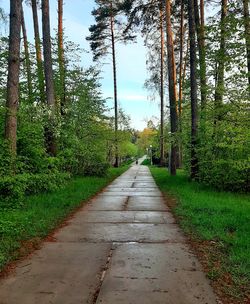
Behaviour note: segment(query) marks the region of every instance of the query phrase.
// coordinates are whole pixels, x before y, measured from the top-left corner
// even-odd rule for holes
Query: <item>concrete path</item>
[[[134,164],[128,171],[118,178],[99,195],[85,206],[70,220],[69,224],[55,234],[56,242],[48,242],[28,259],[19,264],[15,273],[0,282],[0,304],[77,304],[82,303],[95,304],[216,304],[216,298],[196,258],[190,251],[181,232],[165,204],[161,193],[157,187],[147,167]]]

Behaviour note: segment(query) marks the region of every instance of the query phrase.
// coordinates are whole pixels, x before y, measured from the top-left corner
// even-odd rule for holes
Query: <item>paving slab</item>
[[[157,196],[161,196],[161,193],[157,188],[153,187],[132,187],[119,187],[121,188],[111,186],[109,187],[107,187],[106,190],[107,194],[109,192],[130,192],[134,193],[135,192],[139,193],[144,192],[154,192],[152,193],[159,195]]]
[[[121,187],[125,187],[129,188],[133,186],[134,181],[123,182],[121,181],[115,181],[111,183],[110,186],[107,187],[106,189],[107,189],[111,187],[115,188],[116,187],[120,188]]]
[[[133,185],[134,187],[143,188],[143,187],[148,188],[155,188],[159,189],[158,188],[155,182],[150,182],[151,181],[147,182],[134,182]]]
[[[0,281],[0,304],[45,304],[50,303],[57,304],[68,303],[66,304],[88,303],[93,296],[99,285],[100,278],[99,277],[104,267],[111,248],[111,244],[94,244],[72,243],[45,243],[42,249],[38,251],[30,258],[19,264],[14,274],[10,275],[7,279]]]
[[[109,197],[101,195],[98,196],[92,200],[90,202],[85,208],[91,211],[92,210],[101,210],[99,211],[106,210],[115,210],[119,211],[124,210],[124,207],[128,200],[128,197],[124,196],[119,196]]]
[[[126,210],[148,211],[164,211],[169,210],[165,203],[164,202],[162,197],[139,197],[133,196],[135,197],[129,197],[127,204]]]
[[[173,304],[213,304],[217,303],[211,287],[209,286],[207,281],[196,258],[191,254],[185,245],[175,244],[121,244],[113,253],[111,264],[104,280],[97,302],[98,304],[127,303],[148,304],[154,303],[164,304],[162,303]]]
[[[65,227],[55,234],[56,241],[65,242],[147,242],[151,243],[158,242],[184,242],[184,238],[182,235],[180,230],[177,225],[171,224],[169,227],[165,224],[152,224],[132,223],[134,224],[126,223],[115,224],[111,223],[83,223],[80,225],[76,223],[72,222],[71,224]]]
[[[116,191],[114,192],[110,191],[106,191],[101,194],[104,196],[118,196],[116,195],[123,196],[137,196],[154,197],[162,197],[162,195],[160,191],[140,191],[135,192],[131,191]]]
[[[84,210],[77,213],[69,222],[69,223],[73,222],[74,224],[91,223],[155,223],[153,224],[175,223],[175,220],[170,212],[166,212],[152,211],[154,212],[146,211],[90,211]]]

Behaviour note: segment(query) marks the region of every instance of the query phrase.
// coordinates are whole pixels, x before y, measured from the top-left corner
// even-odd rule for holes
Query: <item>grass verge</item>
[[[157,184],[165,195],[173,195],[176,199],[176,203],[170,206],[182,228],[191,238],[193,244],[196,248],[201,259],[208,276],[212,281],[217,291],[224,299],[226,303],[250,303],[250,215],[250,196],[226,192],[219,192],[195,182],[190,182],[183,172],[178,172],[177,176],[171,177],[165,168],[149,167]]]
[[[106,177],[79,177],[71,179],[64,188],[53,192],[30,196],[26,198],[23,208],[11,210],[0,210],[0,273],[6,264],[33,250],[40,242],[44,238],[54,229],[73,211],[101,190],[115,178],[127,170],[130,166],[123,166],[119,168],[110,168]]]

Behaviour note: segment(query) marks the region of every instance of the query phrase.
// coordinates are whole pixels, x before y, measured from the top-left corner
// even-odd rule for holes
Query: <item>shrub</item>
[[[200,178],[201,181],[206,183],[206,184],[214,186],[218,189],[222,189],[230,191],[235,191],[246,192],[250,191],[250,166],[248,160],[236,160],[238,161],[218,159],[213,161],[214,162],[201,163]]]
[[[108,167],[109,169],[109,164],[107,163],[95,163],[91,164],[87,164],[85,165],[83,170],[83,174],[87,176],[97,176],[102,177],[106,175],[107,173]]]
[[[55,173],[29,174],[20,174],[13,176],[8,176],[0,178],[0,207],[5,208],[14,208],[22,206],[25,195],[36,194],[42,192],[47,192],[54,191],[61,187],[71,176],[67,173],[60,173]]]

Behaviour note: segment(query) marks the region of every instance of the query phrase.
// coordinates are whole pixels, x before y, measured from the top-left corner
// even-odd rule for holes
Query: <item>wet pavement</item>
[[[69,221],[68,225],[61,229],[54,235],[56,242],[47,242],[29,258],[18,264],[15,273],[0,281],[0,304],[16,304],[20,303],[29,304],[75,304],[82,303],[95,304],[197,304],[216,304],[216,299],[208,280],[205,276],[197,259],[190,250],[183,235],[166,205],[163,197],[155,183],[148,168],[140,165],[133,165],[129,170],[119,177],[99,195],[93,199],[86,205]]]

